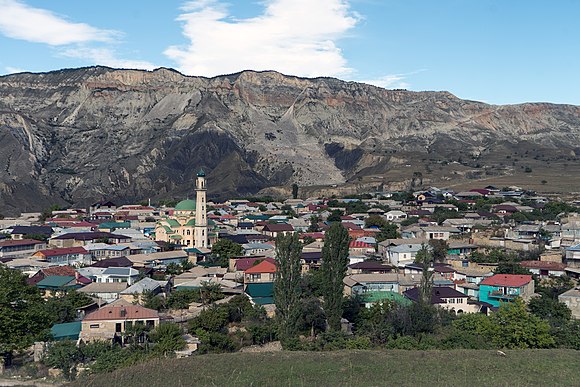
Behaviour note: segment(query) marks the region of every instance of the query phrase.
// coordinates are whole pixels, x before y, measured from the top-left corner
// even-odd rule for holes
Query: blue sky
[[[171,67],[189,75],[213,76],[248,69],[263,70],[270,69],[299,76],[330,76],[369,83],[389,88],[407,88],[411,90],[447,90],[461,98],[504,104],[539,101],[580,105],[580,0],[541,1],[529,0],[266,0],[259,1],[215,0],[188,1],[118,0],[83,1],[63,0],[0,0],[0,74],[27,71],[36,72],[100,64],[115,67],[152,69],[158,67]]]

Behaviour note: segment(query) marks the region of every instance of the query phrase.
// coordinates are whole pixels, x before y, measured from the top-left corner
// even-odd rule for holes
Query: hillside
[[[507,351],[507,357],[501,357],[494,351],[463,350],[459,351],[350,351],[335,352],[233,353],[229,354],[196,356],[184,359],[163,359],[106,374],[82,378],[74,385],[83,386],[188,386],[192,385],[235,386],[280,386],[284,385],[317,386],[369,386],[386,385],[409,386],[456,386],[460,385],[515,386],[580,386],[580,375],[577,371],[580,361],[577,351],[569,350],[531,350]]]
[[[540,103],[500,106],[462,100],[446,92],[416,92],[383,89],[368,85],[329,78],[304,79],[271,72],[248,71],[213,78],[189,77],[168,69],[144,71],[91,67],[35,74],[25,73],[0,77],[0,162],[4,167],[0,172],[0,213],[43,209],[53,203],[84,205],[98,199],[138,200],[148,198],[181,198],[191,195],[194,174],[202,166],[208,173],[210,196],[217,197],[255,193],[268,187],[287,186],[294,182],[302,186],[325,187],[335,185],[353,190],[374,187],[408,189],[415,172],[422,172],[424,183],[452,184],[457,180],[499,177],[524,174],[524,166],[560,168],[577,166],[580,149],[580,106]],[[580,182],[572,182],[572,190],[580,191]],[[568,169],[563,175],[569,176],[574,172]]]

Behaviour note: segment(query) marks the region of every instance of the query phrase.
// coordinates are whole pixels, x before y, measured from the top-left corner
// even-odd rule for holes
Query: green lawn
[[[580,352],[571,350],[534,350],[506,351],[507,357],[500,356],[494,351],[461,350],[455,351],[356,351],[319,352],[239,353],[195,356],[187,359],[162,359],[120,370],[110,374],[103,374],[79,379],[77,386],[177,386],[202,385],[218,386],[418,386],[580,386]]]

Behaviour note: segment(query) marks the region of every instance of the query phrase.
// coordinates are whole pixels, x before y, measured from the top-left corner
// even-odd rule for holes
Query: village
[[[319,289],[325,239],[332,224],[339,223],[348,233],[348,266],[342,282],[345,301],[359,316],[343,312],[340,330],[355,349],[367,342],[347,337],[363,330],[360,310],[371,310],[379,305],[411,305],[420,301],[420,290],[426,267],[417,258],[426,252],[433,259],[429,262],[431,305],[454,316],[469,314],[494,315],[504,304],[533,302],[545,296],[537,288],[560,290],[553,297],[569,309],[571,322],[580,318],[580,206],[544,197],[517,187],[498,188],[489,186],[462,192],[433,188],[411,192],[376,192],[346,197],[300,198],[299,187],[294,187],[293,198],[254,198],[207,201],[205,172],[199,171],[193,193],[196,198],[160,205],[148,203],[122,204],[104,200],[85,208],[57,209],[0,220],[0,269],[20,272],[26,277],[26,286],[36,288],[45,302],[60,300],[72,310],[55,317],[47,339],[12,346],[18,350],[32,346],[35,359],[39,362],[49,343],[67,341],[77,345],[104,342],[122,347],[153,341],[148,334],[165,324],[174,324],[181,343],[173,353],[179,357],[214,351],[257,350],[274,342],[278,334],[273,322],[276,315],[275,284],[279,269],[276,241],[283,235],[296,235],[301,245],[300,260],[303,292],[309,296],[303,302],[300,333],[312,341],[327,330]],[[403,334],[383,341],[397,347]],[[374,345],[382,340],[367,334]]]

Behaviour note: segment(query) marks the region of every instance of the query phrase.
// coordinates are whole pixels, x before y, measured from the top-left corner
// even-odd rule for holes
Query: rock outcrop
[[[254,193],[263,188],[297,183],[301,186],[339,184],[367,174],[380,174],[405,162],[405,154],[428,154],[452,160],[460,154],[470,157],[482,157],[500,147],[514,147],[521,143],[536,144],[540,147],[576,154],[580,148],[580,106],[540,103],[500,106],[459,99],[447,92],[413,92],[402,90],[387,90],[369,85],[329,78],[309,79],[287,76],[274,72],[244,72],[212,78],[189,77],[168,69],[144,71],[92,67],[36,74],[24,73],[0,77],[0,212],[38,210],[55,203],[83,205],[102,198],[133,200],[191,195],[195,172],[202,167],[208,172],[211,197]]]

